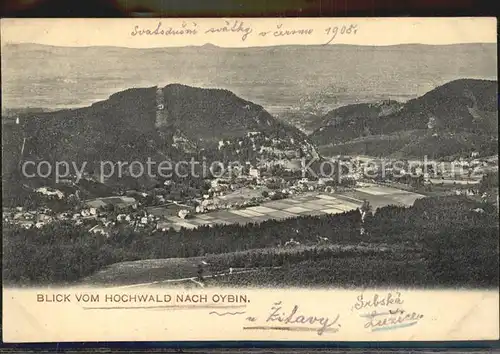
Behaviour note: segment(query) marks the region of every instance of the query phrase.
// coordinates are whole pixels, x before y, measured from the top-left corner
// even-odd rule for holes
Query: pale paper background
[[[235,340],[302,340],[325,341],[393,341],[422,340],[476,340],[499,339],[499,291],[461,291],[399,290],[405,303],[399,307],[408,312],[416,312],[425,315],[415,326],[388,331],[372,332],[364,328],[365,320],[352,307],[363,290],[322,290],[216,289],[189,291],[170,289],[71,289],[58,290],[38,289],[3,289],[3,341],[8,342],[122,341]],[[258,46],[289,44],[325,44],[330,38],[324,32],[326,27],[355,24],[359,27],[357,35],[339,36],[332,43],[375,45],[390,45],[404,43],[444,44],[481,42],[496,43],[496,18],[468,18],[424,19],[420,18],[384,19],[237,19],[254,30],[244,42],[240,34],[199,34],[193,37],[167,36],[129,36],[135,25],[154,29],[161,20],[163,27],[180,27],[183,21],[194,21],[201,28],[224,25],[224,19],[1,19],[2,45],[22,42],[71,46],[108,45],[135,47],[150,47],[200,45],[208,42],[225,47]],[[73,294],[83,292],[96,292],[100,295],[122,293],[162,294],[205,293],[210,300],[212,294],[245,294],[250,301],[244,308],[224,309],[199,308],[115,309],[84,309],[83,306],[118,306],[110,303],[90,304],[77,303]],[[294,305],[299,305],[299,312],[303,315],[333,318],[340,314],[338,333],[325,333],[321,336],[312,331],[243,330],[244,326],[266,325],[265,320],[274,302],[282,300],[285,312],[289,313]],[[316,35],[291,37],[257,36],[260,31],[275,30],[279,23],[285,30],[314,28]],[[72,293],[71,303],[37,303],[36,294]],[[220,316],[208,313],[212,311],[225,312],[245,311],[245,314]],[[245,320],[248,316],[258,317],[254,323]],[[376,291],[364,291],[365,299]],[[377,290],[381,296],[388,293],[383,290]]]
[[[89,46],[98,45],[102,46],[149,47],[161,47],[212,44],[224,47],[237,47],[294,44],[325,44],[330,37],[324,32],[327,27],[355,24],[359,27],[356,35],[340,35],[340,30],[334,43],[365,45],[390,45],[406,43],[439,44],[470,43],[497,43],[496,18],[317,18],[313,19],[301,18],[268,18],[236,19],[253,28],[252,34],[243,42],[240,33],[204,34],[203,30],[224,25],[225,19],[161,19],[141,18],[139,19],[2,19],[1,34],[2,45],[11,42],[17,43],[21,42],[69,46]],[[155,29],[159,21],[163,27],[180,28],[184,22],[188,28],[193,28],[192,23],[197,23],[200,33],[194,36],[130,36],[136,25],[145,28]],[[286,37],[275,37],[272,32],[264,37],[257,35],[263,31],[275,32],[280,24],[282,30],[314,29],[313,36],[298,35]],[[227,19],[232,26],[235,19]]]
[[[415,326],[377,332],[365,328],[366,319],[359,315],[371,312],[374,308],[357,310],[353,307],[359,294],[363,294],[365,300],[377,293],[381,296],[387,296],[386,290],[314,290],[292,289],[281,290],[259,289],[221,289],[199,290],[167,289],[99,289],[24,290],[3,289],[3,341],[8,342],[118,341],[179,341],[202,340],[252,340],[357,341],[426,341],[449,340],[491,340],[499,338],[499,291],[450,291],[400,290],[403,305],[377,306],[377,313],[400,308],[410,313],[415,312],[424,316]],[[266,324],[266,319],[272,312],[271,306],[281,300],[284,312],[289,315],[294,305],[300,306],[297,315],[335,318],[340,315],[337,323],[341,325],[336,333],[326,332],[320,336],[316,331],[244,330],[244,326],[288,326],[275,322]],[[170,294],[175,299],[175,294],[206,294],[209,302],[196,304],[154,303],[105,303],[104,294],[158,294],[162,299],[164,294]],[[223,294],[246,295],[248,303],[226,303],[221,305],[236,305],[241,307],[219,309],[206,307],[214,304],[212,294]],[[71,303],[38,303],[36,294],[71,293]],[[100,302],[78,303],[74,296],[81,293],[99,294]],[[104,307],[135,306],[151,306],[156,307],[172,305],[172,307],[144,309],[102,309]],[[221,312],[246,312],[243,314],[219,316],[211,311]],[[307,326],[316,330],[321,326],[316,324]],[[255,322],[247,321],[249,316],[257,318]],[[101,309],[85,309],[85,307],[97,307]],[[194,308],[182,307],[190,305]]]

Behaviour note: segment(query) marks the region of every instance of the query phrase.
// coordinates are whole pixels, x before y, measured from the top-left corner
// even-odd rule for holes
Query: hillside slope
[[[339,108],[330,112],[323,117],[323,126],[311,134],[311,139],[316,143],[327,147],[322,150],[332,153],[373,155],[375,149],[378,155],[391,154],[406,156],[417,156],[430,155],[441,157],[478,151],[485,155],[495,154],[497,150],[498,133],[497,82],[488,80],[460,79],[435,88],[424,95],[403,104],[392,101],[385,101],[378,104],[358,104]]]
[[[21,117],[22,129],[26,137],[25,157],[63,160],[68,161],[122,161],[143,160],[147,158],[181,158],[187,152],[185,147],[190,146],[190,153],[198,153],[203,150],[216,150],[218,142],[244,138],[251,132],[262,134],[271,139],[287,141],[290,149],[297,149],[308,144],[306,135],[294,127],[278,121],[260,106],[240,98],[226,90],[196,88],[172,83],[157,91],[155,87],[130,89],[110,95],[110,99],[95,103],[88,107],[35,114],[27,114]],[[158,98],[163,102],[162,106],[158,105]],[[162,112],[157,117],[157,110]]]

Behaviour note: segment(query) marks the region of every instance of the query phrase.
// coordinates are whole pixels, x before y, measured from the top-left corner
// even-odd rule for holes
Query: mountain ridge
[[[429,155],[447,151],[446,155],[457,154],[466,150],[480,149],[487,155],[494,150],[492,145],[498,138],[497,80],[460,79],[449,82],[434,89],[419,97],[403,103],[387,101],[388,111],[381,115],[380,106],[367,103],[345,106],[331,111],[322,117],[322,126],[314,131],[310,136],[317,145],[329,145],[328,149],[331,153],[335,151],[349,154],[349,144],[353,153],[370,155],[367,150],[378,135],[380,141],[385,137],[399,132],[412,131],[420,132],[412,137],[405,136],[406,141],[396,138],[384,145],[388,154],[412,155],[417,150]],[[445,144],[456,145],[455,151]],[[366,149],[362,148],[363,140],[367,144]],[[378,146],[377,151],[383,151],[383,146]],[[411,148],[412,143],[416,148]]]
[[[28,113],[20,115],[23,134],[27,137],[25,155],[37,159],[55,159],[67,161],[118,161],[134,159],[142,160],[149,156],[153,159],[168,156],[174,159],[193,153],[198,154],[203,152],[217,157],[221,142],[231,144],[249,145],[246,140],[249,131],[262,136],[262,145],[267,141],[278,141],[289,150],[314,149],[309,143],[306,135],[294,127],[277,120],[259,105],[243,99],[228,90],[198,88],[180,84],[170,84],[162,87],[133,88],[114,93],[107,99],[82,108],[68,109],[50,112]],[[165,103],[163,107],[158,107],[157,101],[159,91]],[[255,158],[259,152],[254,142],[251,155]],[[197,147],[198,151],[184,151],[183,146]],[[11,145],[19,145],[19,140]]]

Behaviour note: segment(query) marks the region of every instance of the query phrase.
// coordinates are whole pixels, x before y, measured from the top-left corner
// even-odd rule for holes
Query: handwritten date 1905
[[[358,30],[357,25],[351,24],[352,25],[332,26],[325,29],[325,33],[330,36],[329,42],[325,43],[326,44],[330,44],[339,34],[342,35],[356,35]]]

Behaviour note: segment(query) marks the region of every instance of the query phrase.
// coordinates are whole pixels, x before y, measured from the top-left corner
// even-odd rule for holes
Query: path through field
[[[190,278],[170,279],[162,280],[145,283],[135,284],[116,287],[119,289],[136,288],[141,288],[153,286],[155,287],[178,283],[185,283],[187,284],[192,283],[199,287],[204,287],[204,284],[197,280],[199,277],[188,277]],[[228,271],[223,273],[219,273],[210,275],[204,277],[204,279],[210,279],[222,277],[230,275],[235,275],[249,273],[267,269],[278,269],[282,267],[261,267],[259,268],[255,268],[233,271]]]
[[[82,282],[86,285],[119,288],[133,288],[157,286],[177,286],[181,285],[201,287],[197,273],[198,265],[204,262],[208,263],[203,276],[206,280],[266,270],[277,269],[281,267],[235,268],[230,268],[230,264],[221,268],[216,267],[211,269],[212,265],[224,264],[226,259],[231,256],[244,256],[249,253],[258,253],[270,251],[269,247],[262,249],[254,249],[223,254],[209,255],[202,257],[157,259],[142,260],[116,263],[88,277]],[[290,247],[272,247],[273,252],[286,254],[306,251],[314,249],[336,251],[340,254],[353,251],[362,254],[368,252],[380,252],[382,257],[385,252],[410,253],[419,251],[414,247],[407,245],[363,244],[354,245],[342,244],[318,244],[314,245],[301,245]]]

